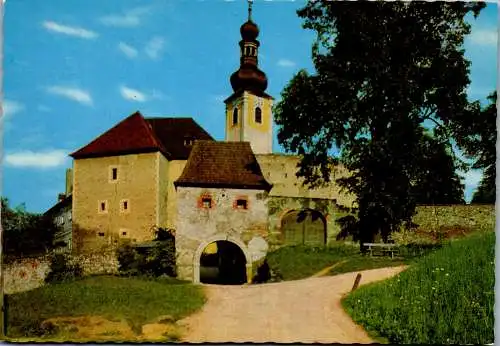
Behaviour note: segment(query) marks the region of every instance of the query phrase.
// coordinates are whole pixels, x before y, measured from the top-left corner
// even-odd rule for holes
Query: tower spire
[[[267,87],[267,76],[258,67],[258,49],[260,44],[257,38],[259,34],[259,29],[256,23],[251,20],[253,0],[247,0],[248,8],[248,20],[240,27],[240,31],[242,39],[239,43],[240,49],[240,67],[236,72],[231,75],[230,80],[232,88],[236,92],[240,90],[252,90],[255,92],[264,92]]]
[[[247,0],[248,4],[248,21],[251,21],[252,8],[253,0]]]

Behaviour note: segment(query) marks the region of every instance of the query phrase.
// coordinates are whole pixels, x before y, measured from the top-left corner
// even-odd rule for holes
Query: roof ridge
[[[194,122],[194,118],[190,116],[174,117],[173,116],[161,117],[157,116],[159,117],[144,117],[145,120],[155,120],[172,119],[192,119]]]
[[[146,129],[146,130],[149,134],[150,138],[152,139],[154,143],[160,150],[164,152],[166,156],[171,156],[171,153],[168,152],[154,132],[150,123],[149,124],[141,113],[137,112],[141,119],[141,122]]]

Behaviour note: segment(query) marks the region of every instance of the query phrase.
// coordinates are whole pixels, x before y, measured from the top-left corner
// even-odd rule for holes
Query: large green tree
[[[476,17],[485,4],[457,2],[347,2],[322,0],[311,2],[297,12],[304,21],[304,28],[313,30],[318,34],[312,50],[315,73],[310,74],[303,70],[298,72],[284,89],[275,109],[275,119],[279,126],[278,139],[285,149],[303,156],[296,175],[304,177],[306,183],[313,187],[329,181],[331,165],[330,154],[334,146],[340,150],[339,161],[352,172],[350,177],[339,180],[340,185],[356,195],[358,208],[358,225],[361,242],[370,241],[379,233],[386,240],[389,234],[403,224],[410,225],[416,202],[412,192],[412,184],[419,175],[419,156],[421,152],[421,127],[425,121],[434,123],[436,138],[443,142],[455,131],[454,123],[470,115],[466,89],[469,84],[469,63],[464,56],[463,43],[465,36],[470,33],[470,25],[463,19],[471,11]]]
[[[1,202],[2,243],[3,247],[3,252],[8,255],[12,255],[21,256],[42,253],[52,248],[54,235],[57,231],[57,227],[54,223],[52,219],[43,215],[27,212],[23,204],[12,209],[6,198],[2,197]]]
[[[416,163],[418,166],[417,175],[412,181],[412,185],[411,194],[417,204],[425,204],[429,205],[444,204],[464,204],[464,186],[461,181],[460,177],[457,173],[457,165],[454,159],[450,148],[444,143],[433,137],[429,132],[422,128],[422,136],[420,140],[420,147],[415,156]]]
[[[472,199],[472,203],[495,203],[496,195],[496,186],[495,182],[496,174],[496,150],[497,130],[496,125],[497,109],[496,105],[497,99],[497,92],[493,91],[487,98],[489,102],[483,109],[478,102],[474,103],[476,111],[472,117],[464,119],[461,129],[463,133],[461,137],[461,143],[467,156],[475,160],[473,168],[479,169],[483,169],[483,177]]]

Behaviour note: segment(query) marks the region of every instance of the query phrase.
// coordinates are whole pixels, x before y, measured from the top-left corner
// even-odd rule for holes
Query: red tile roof
[[[260,167],[248,142],[220,142],[199,140],[195,142],[187,163],[180,177],[175,183],[176,186],[209,187],[251,189],[270,190],[271,186],[265,179],[262,174]]]
[[[163,118],[145,119],[140,112],[136,112],[131,115],[113,127],[82,148],[69,155],[76,159],[95,157],[99,157],[161,151],[168,159],[187,159],[191,148],[184,145],[184,138],[186,135],[192,138],[209,139],[213,138],[191,118]]]
[[[185,140],[214,140],[206,131],[191,118],[149,118],[145,120],[151,125],[152,129],[162,145],[166,148],[171,155],[173,159],[182,160],[186,160],[191,152],[192,145],[185,145]]]

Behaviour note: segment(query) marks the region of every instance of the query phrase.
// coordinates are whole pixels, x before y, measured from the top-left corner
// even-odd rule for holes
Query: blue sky
[[[4,11],[4,90],[2,195],[8,197],[14,206],[24,202],[29,211],[43,212],[56,202],[57,194],[64,191],[64,171],[72,164],[68,154],[84,145],[138,109],[146,116],[191,116],[217,139],[224,140],[224,99],[232,93],[228,78],[239,66],[239,27],[247,18],[246,1],[221,1],[71,0],[7,0]],[[279,99],[280,91],[298,70],[304,67],[312,72],[311,49],[314,33],[301,28],[302,21],[296,16],[296,10],[304,5],[303,1],[255,1],[253,15],[261,30],[260,68],[267,73],[269,81],[268,93]],[[483,99],[496,88],[497,9],[495,4],[489,4],[473,24],[472,32],[465,45],[467,57],[472,61],[470,95],[472,99]],[[471,194],[481,176],[480,171],[466,173],[467,197]],[[275,139],[275,152],[281,150]]]

